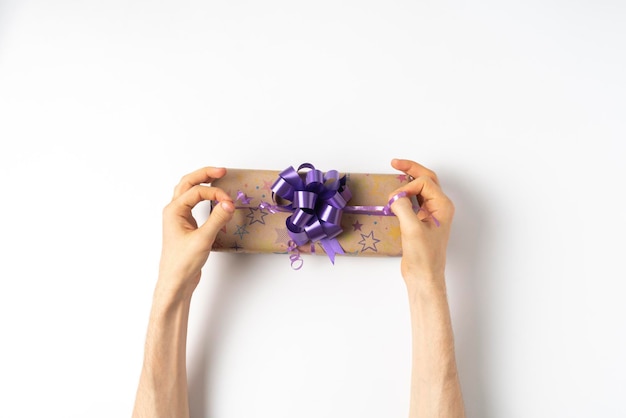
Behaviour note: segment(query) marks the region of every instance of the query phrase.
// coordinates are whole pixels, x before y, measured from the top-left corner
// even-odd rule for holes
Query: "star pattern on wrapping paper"
[[[249,225],[251,225],[258,222],[259,223],[264,225],[265,223],[264,217],[268,215],[269,213],[262,210],[263,209],[257,208],[247,208],[251,211],[250,212],[246,217],[250,219]]]
[[[353,231],[359,231],[363,230],[360,228],[364,225],[357,220],[352,225],[353,227]]]
[[[245,224],[241,225],[236,225],[236,229],[237,229],[234,233],[234,235],[239,235],[240,239],[243,239],[243,235],[248,234],[250,234],[249,233],[246,228],[248,226]]]
[[[380,240],[375,238],[374,235],[374,231],[371,231],[368,235],[362,234],[360,234],[362,238],[363,239],[357,243],[363,246],[362,247],[361,252],[365,252],[366,250],[370,249],[375,252],[377,252],[376,244],[381,241]]]
[[[406,182],[407,180],[407,176],[405,175],[397,175],[396,178],[401,182]]]

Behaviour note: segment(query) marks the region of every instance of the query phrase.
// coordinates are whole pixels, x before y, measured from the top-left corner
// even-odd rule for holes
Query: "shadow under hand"
[[[445,193],[452,199],[456,207],[448,251],[447,279],[455,333],[456,356],[467,416],[474,417],[489,418],[491,414],[486,395],[486,378],[489,368],[485,352],[485,343],[489,337],[484,333],[489,319],[484,308],[489,303],[491,272],[487,255],[489,238],[492,226],[488,222],[489,217],[487,213],[489,206],[480,201],[479,191],[468,188],[467,181],[445,172],[441,177],[446,179]]]
[[[194,293],[192,304],[197,304],[200,318],[196,320],[200,325],[199,335],[191,349],[192,354],[187,365],[190,414],[191,418],[204,418],[212,415],[209,410],[210,405],[209,398],[212,383],[209,378],[209,372],[214,352],[224,328],[225,320],[241,289],[253,278],[254,260],[255,256],[247,255],[220,253],[211,253],[209,260],[211,271],[203,271],[202,280],[211,281],[210,286],[206,286],[207,290]]]

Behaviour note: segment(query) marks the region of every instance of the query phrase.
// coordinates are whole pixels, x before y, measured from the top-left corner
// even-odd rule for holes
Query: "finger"
[[[452,219],[454,212],[454,206],[448,197],[444,194],[439,185],[435,183],[433,179],[428,176],[422,176],[415,179],[406,185],[399,188],[390,194],[390,197],[404,191],[410,195],[418,196],[421,207],[425,209],[430,214],[436,217],[439,221],[448,222]]]
[[[410,195],[420,196],[424,202],[430,200],[445,197],[445,195],[438,184],[429,176],[420,176],[392,192],[389,196],[390,198],[395,195],[401,192],[406,192]]]
[[[413,208],[413,205],[410,199],[406,197],[403,197],[396,200],[390,207],[391,209],[398,219],[402,231],[411,233],[410,228],[419,228],[419,224],[418,219]]]
[[[205,183],[210,183],[215,179],[223,177],[226,173],[226,168],[204,167],[182,177],[180,181],[174,190],[174,194],[172,200],[176,199],[193,187]]]
[[[392,167],[396,169],[404,172],[414,178],[425,176],[430,177],[436,184],[440,184],[438,178],[435,172],[418,163],[411,160],[401,159],[393,159],[391,162]]]
[[[194,185],[177,198],[171,202],[169,206],[175,211],[186,215],[199,203],[203,201],[209,201],[213,200],[224,201],[233,201],[228,194],[220,188],[200,185]]]
[[[233,202],[224,200],[220,202],[215,206],[213,208],[210,215],[207,220],[199,229],[205,235],[207,242],[213,243],[218,232],[232,219],[235,208]]]

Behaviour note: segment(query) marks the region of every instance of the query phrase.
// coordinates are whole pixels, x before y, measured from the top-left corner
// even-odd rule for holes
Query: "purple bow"
[[[335,169],[324,173],[309,163],[302,163],[297,170],[291,166],[281,172],[272,187],[273,194],[279,198],[275,199],[278,204],[280,199],[291,203],[277,205],[277,210],[293,212],[285,221],[289,236],[299,246],[310,242],[314,243],[319,242],[334,265],[335,254],[345,254],[343,249],[336,238],[343,230],[340,224],[343,211],[352,194],[346,184],[346,176],[339,178],[339,174]],[[305,168],[310,169],[303,180],[298,172]]]

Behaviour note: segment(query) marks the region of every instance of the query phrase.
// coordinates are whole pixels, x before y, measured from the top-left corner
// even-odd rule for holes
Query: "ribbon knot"
[[[344,250],[335,238],[343,232],[341,225],[341,219],[344,208],[352,196],[350,191],[346,184],[346,176],[339,178],[339,174],[335,169],[324,173],[309,163],[302,163],[297,170],[291,166],[281,172],[272,187],[273,196],[278,204],[280,200],[287,203],[274,205],[270,205],[264,202],[265,206],[276,211],[288,211],[293,213],[286,219],[287,231],[292,241],[298,246],[303,245],[310,242],[314,244],[319,242],[334,265],[335,254],[344,254]],[[299,172],[304,169],[310,169],[302,179]]]

